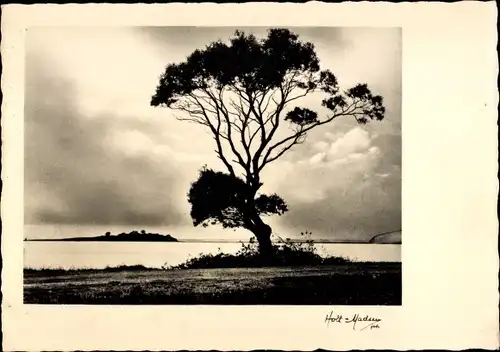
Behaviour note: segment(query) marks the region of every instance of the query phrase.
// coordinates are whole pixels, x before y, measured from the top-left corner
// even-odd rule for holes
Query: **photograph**
[[[24,75],[24,183],[23,304],[87,305],[299,305],[402,306],[402,31],[400,27],[96,26],[32,26],[25,32]]]
[[[2,5],[1,77],[2,103],[2,242],[2,331],[5,351],[141,351],[360,350],[495,349],[498,345],[498,101],[497,9],[494,2],[462,1],[451,4],[347,2],[342,3],[126,4]]]

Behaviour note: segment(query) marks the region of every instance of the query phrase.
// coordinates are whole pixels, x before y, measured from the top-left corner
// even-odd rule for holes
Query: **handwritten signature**
[[[341,314],[335,314],[332,310],[326,315],[325,322],[328,327],[331,323],[348,324],[352,324],[352,329],[355,330],[362,331],[366,329],[370,330],[380,328],[380,323],[382,319],[378,317],[374,317],[367,315],[363,315],[355,314],[348,317]]]

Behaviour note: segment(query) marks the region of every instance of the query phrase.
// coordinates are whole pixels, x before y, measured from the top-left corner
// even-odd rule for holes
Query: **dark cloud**
[[[290,206],[290,211],[280,219],[281,223],[289,227],[312,231],[320,237],[357,240],[366,240],[375,234],[386,231],[393,231],[401,229],[401,182],[400,175],[394,174],[386,177],[371,176],[371,180],[367,181],[359,177],[353,179],[350,187],[342,188],[332,188],[327,191],[325,198],[311,203],[303,203],[297,202]],[[333,179],[336,174],[332,174]]]
[[[369,240],[374,234],[401,229],[401,136],[392,134],[379,134],[371,137],[370,142],[363,150],[356,152],[359,159],[351,163],[347,162],[339,166],[326,165],[315,168],[306,162],[311,159],[304,159],[305,163],[299,164],[283,178],[306,181],[294,183],[289,181],[278,189],[289,202],[290,211],[279,219],[280,226],[312,231],[317,237],[358,240]],[[371,157],[369,151],[372,147],[377,149],[376,155]],[[308,144],[309,155],[312,155],[313,148]],[[295,197],[298,192],[306,194],[300,197]],[[307,192],[311,192],[311,199],[307,199]],[[314,196],[317,192],[321,196]]]
[[[234,33],[237,30],[253,34],[259,38],[265,37],[269,29],[274,27],[255,26],[251,27],[206,27],[184,26],[159,27],[157,26],[145,26],[143,27],[135,27],[136,32],[156,43],[159,52],[171,50],[173,46],[176,50],[184,51],[185,56],[189,55],[194,48],[203,48],[211,42],[218,40],[227,41]],[[289,27],[293,32],[299,35],[301,40],[316,43],[320,42],[324,45],[330,45],[340,49],[348,44],[342,36],[342,29],[333,27]],[[181,55],[180,59],[184,58]]]
[[[377,146],[381,152],[381,155],[383,155],[383,159],[378,166],[378,172],[382,172],[390,171],[392,167],[397,167],[401,168],[402,160],[402,140],[401,135],[387,134],[382,134],[374,137],[373,141],[373,145]]]
[[[73,100],[77,93],[70,82],[58,76],[57,70],[33,57],[28,57],[26,76],[25,135],[25,182],[26,222],[31,223],[111,224],[173,225],[183,221],[179,211],[172,203],[172,198],[168,196],[177,184],[177,178],[163,161],[141,156],[127,155],[107,144],[109,140],[108,133],[116,129],[118,116],[86,116]],[[148,123],[133,121],[131,128],[148,130],[152,128]],[[122,127],[124,121],[119,121]]]

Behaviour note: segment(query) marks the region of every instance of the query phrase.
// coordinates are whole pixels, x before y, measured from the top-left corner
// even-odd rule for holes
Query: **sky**
[[[219,170],[225,169],[215,156],[212,137],[203,127],[177,120],[169,109],[150,107],[150,100],[166,64],[183,61],[192,51],[218,39],[226,40],[237,28],[263,37],[267,28],[125,27],[46,27],[28,29],[26,38],[25,95],[25,224],[52,227],[119,226],[123,228],[162,228],[177,229],[177,237],[188,231],[191,237],[213,236],[223,238],[234,236],[230,230],[193,228],[186,195],[203,164]],[[374,93],[382,95],[387,109],[385,120],[360,126],[351,118],[338,119],[313,131],[305,142],[265,169],[262,176],[264,193],[278,193],[287,201],[290,210],[284,216],[265,219],[281,237],[296,237],[301,231],[310,230],[317,239],[367,240],[380,232],[401,230],[401,31],[393,28],[291,28],[302,40],[314,43],[322,69],[330,69],[338,78],[340,87],[346,89],[357,83],[367,83]],[[313,97],[297,103],[317,109],[321,117],[320,99]]]

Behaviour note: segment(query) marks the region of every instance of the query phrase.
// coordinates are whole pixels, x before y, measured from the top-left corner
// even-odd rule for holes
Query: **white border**
[[[3,171],[2,219],[3,225],[2,251],[4,266],[2,273],[4,350],[78,350],[252,349],[257,348],[307,350],[319,348],[344,350],[353,349],[497,348],[499,344],[498,325],[498,274],[496,201],[498,192],[497,173],[497,92],[496,11],[495,2],[463,2],[450,4],[436,3],[247,4],[231,5],[203,4],[137,5],[10,5],[3,8],[2,25],[2,57],[4,68],[2,79],[4,102],[2,107]],[[360,332],[324,325],[324,316],[333,307],[224,307],[210,306],[142,307],[46,306],[22,305],[23,173],[23,74],[24,28],[44,25],[86,25],[127,26],[131,25],[276,26],[395,26],[403,28],[403,307],[334,307],[339,313],[352,314],[356,312],[377,315],[383,319],[382,329]]]

